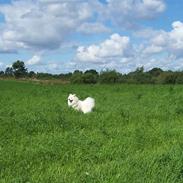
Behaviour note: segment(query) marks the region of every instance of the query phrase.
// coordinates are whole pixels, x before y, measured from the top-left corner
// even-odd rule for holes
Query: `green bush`
[[[82,72],[74,72],[71,78],[71,83],[75,84],[79,84],[83,83],[83,79],[82,74],[83,76]]]
[[[148,72],[151,76],[156,77],[160,75],[163,71],[162,69],[158,68],[154,68],[148,71]]]
[[[84,75],[83,73],[82,80],[83,78],[83,83],[89,84],[93,84],[97,83],[97,80],[98,78],[96,74],[89,73],[85,73]]]
[[[100,83],[115,83],[119,82],[120,78],[120,73],[119,73],[114,70],[105,70],[107,71],[102,71],[100,74],[100,75],[99,79]]]
[[[178,75],[176,79],[176,83],[179,84],[183,84],[183,73],[182,73]]]
[[[175,84],[176,83],[177,75],[176,75],[173,73],[168,73],[165,77],[164,83],[167,84]]]

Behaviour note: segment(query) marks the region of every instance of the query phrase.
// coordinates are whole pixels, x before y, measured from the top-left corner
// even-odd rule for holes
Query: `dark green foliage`
[[[178,84],[183,84],[183,73],[181,73],[177,75],[176,82]]]
[[[70,73],[63,74],[59,74],[59,79],[60,79],[68,81],[71,79],[72,75],[71,71]]]
[[[98,75],[97,71],[93,70],[88,70],[83,73],[82,71],[76,70],[75,70],[72,75],[71,78],[71,83],[75,83],[74,84],[78,83],[93,84],[97,83],[98,79]]]
[[[168,73],[165,75],[164,82],[166,84],[175,84],[176,83],[177,75],[174,73]]]
[[[143,84],[150,84],[155,82],[152,80],[152,76],[150,74],[146,73],[141,73],[137,75],[135,79],[137,81],[134,83]]]
[[[5,75],[8,76],[13,76],[14,75],[12,67],[7,67],[5,71]]]
[[[138,74],[145,72],[144,71],[144,67],[143,66],[141,67],[137,67],[136,71],[134,72]]]
[[[37,73],[36,76],[37,79],[53,79],[53,75],[49,73]]]
[[[146,72],[144,72],[144,68],[142,67],[137,68],[134,72],[132,72],[128,73],[130,74],[122,75],[120,79],[120,83],[127,83],[142,84],[149,84],[154,83],[153,79],[150,73]]]
[[[163,70],[159,68],[154,68],[149,71],[148,72],[151,76],[155,77],[159,76],[162,72],[163,74]]]
[[[102,83],[117,83],[119,81],[120,77],[120,73],[119,73],[114,70],[105,70],[107,71],[103,71],[100,73],[99,82]]]
[[[59,84],[59,80],[63,83],[85,84],[94,84],[98,83],[107,84],[118,83],[139,84],[183,84],[183,71],[164,71],[160,68],[154,68],[148,71],[144,71],[144,67],[139,67],[134,71],[126,74],[122,74],[118,72],[115,70],[105,70],[99,73],[95,70],[94,69],[86,70],[85,72],[78,70],[76,70],[72,73],[67,73],[63,74],[63,73],[59,74],[43,73],[36,73],[33,71],[27,72],[24,62],[20,61],[16,61],[18,62],[14,62],[12,67],[7,67],[5,71],[1,71],[0,73],[0,77],[3,78],[9,77],[24,78],[28,78],[42,80],[52,80],[56,79]]]
[[[144,84],[148,84],[149,82],[149,84],[153,83],[151,74],[147,73],[149,72],[144,72],[144,68],[142,67],[138,68],[137,68],[135,72],[132,73],[133,78],[135,82],[133,83]]]
[[[75,70],[73,73],[73,76],[75,74],[76,75],[80,75],[78,74],[82,75],[83,73],[83,72],[79,70]]]
[[[4,76],[4,71],[0,71],[0,77]]]
[[[28,74],[28,77],[33,78],[37,77],[36,76],[36,73],[34,71],[30,71]]]
[[[96,70],[92,69],[90,70],[86,70],[83,76],[83,82],[89,84],[94,84],[98,82],[99,74]]]
[[[97,71],[93,69],[89,69],[91,70],[87,70],[86,69],[85,74],[90,73],[97,76],[99,75]]]
[[[26,70],[25,65],[23,61],[20,61],[18,60],[12,64],[12,67],[14,75],[16,78],[25,77],[27,74],[27,68]]]
[[[73,84],[79,83],[77,84],[83,83],[83,75],[82,71],[77,70],[73,72],[71,79],[71,83],[75,83]]]
[[[89,84],[93,84],[97,83],[98,75],[94,74],[88,72],[88,73],[83,74],[82,79],[83,79],[83,83]]]

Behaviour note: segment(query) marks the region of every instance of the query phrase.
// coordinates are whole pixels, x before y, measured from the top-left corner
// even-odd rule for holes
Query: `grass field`
[[[143,85],[57,85],[40,84],[12,81],[0,81],[0,183],[62,183],[60,182],[71,183],[93,182],[100,183],[124,183],[152,183],[183,183],[183,86]],[[96,107],[93,113],[84,115],[67,107],[67,97],[70,92],[76,93],[82,99],[88,96],[93,96],[96,100]]]

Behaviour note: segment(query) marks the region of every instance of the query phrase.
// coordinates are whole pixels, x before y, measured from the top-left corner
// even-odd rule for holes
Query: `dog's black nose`
[[[70,102],[72,103],[73,100],[69,99]]]

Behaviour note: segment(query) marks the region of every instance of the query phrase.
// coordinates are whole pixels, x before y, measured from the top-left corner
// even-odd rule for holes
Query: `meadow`
[[[80,183],[84,182],[89,183],[154,183],[183,183],[183,85],[127,85],[123,84],[107,85],[82,85],[60,84],[41,84],[30,82],[10,81],[0,80],[0,183]],[[85,115],[67,107],[67,97],[69,93],[75,93],[82,99],[88,96],[94,97],[96,101],[96,109],[91,113]]]

